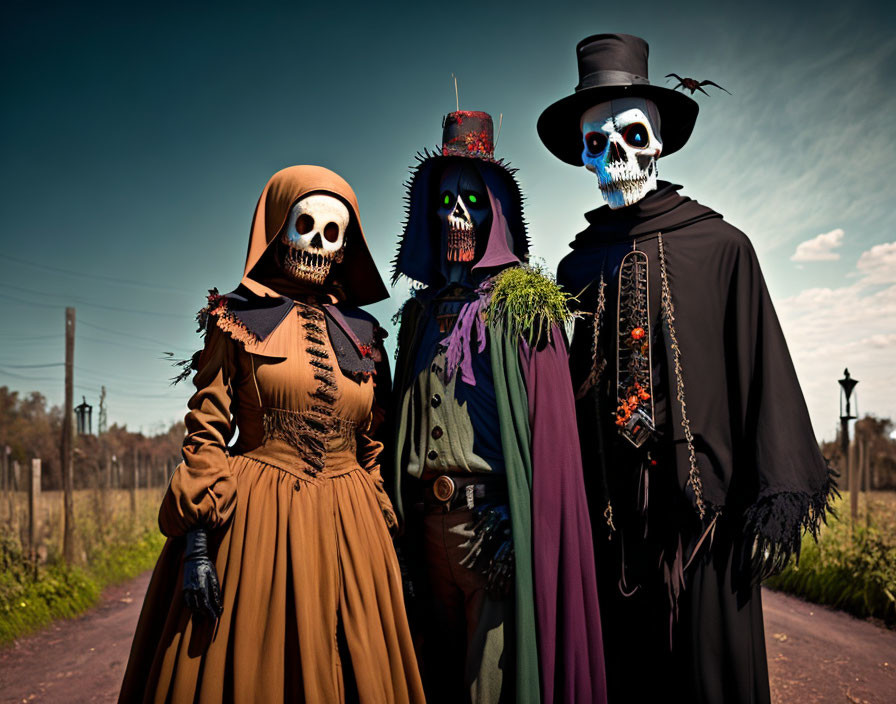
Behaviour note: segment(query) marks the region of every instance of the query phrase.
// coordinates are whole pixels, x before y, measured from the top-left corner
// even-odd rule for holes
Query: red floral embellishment
[[[620,427],[624,426],[635,412],[651,398],[650,392],[639,383],[635,381],[635,384],[629,389],[627,398],[620,399],[616,414],[616,419],[615,424]]]
[[[641,327],[635,327],[631,332],[631,337],[635,340],[641,340],[646,335],[645,330]]]
[[[373,356],[373,350],[372,346],[368,345],[361,345],[359,347],[362,357],[368,358]]]
[[[482,130],[477,132],[470,132],[464,136],[467,151],[472,153],[491,154],[493,150],[493,147],[487,131]]]

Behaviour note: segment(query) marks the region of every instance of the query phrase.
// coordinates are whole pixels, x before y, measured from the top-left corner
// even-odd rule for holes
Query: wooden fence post
[[[12,526],[12,509],[13,505],[12,500],[12,485],[10,456],[11,448],[5,445],[2,449],[3,454],[2,457],[3,497],[9,511],[7,518],[7,522]]]
[[[0,449],[2,452],[2,457],[0,457],[0,485],[2,485],[3,498],[6,499],[8,504],[7,494],[9,490],[8,472],[9,468],[9,459],[8,457],[10,449],[7,445]]]
[[[850,498],[850,514],[853,521],[857,520],[858,512],[858,503],[860,488],[859,473],[860,471],[858,459],[858,441],[854,440],[850,445],[849,449],[848,466],[848,487]]]
[[[855,485],[857,493],[861,496],[864,490],[863,480],[864,476],[865,456],[866,447],[862,438],[857,433],[855,438],[856,450]],[[867,500],[867,496],[864,498]]]
[[[138,485],[138,451],[135,446],[133,453],[132,475],[130,485],[130,508],[132,517],[136,517],[136,508],[137,506],[136,493]]]
[[[10,527],[18,523],[16,512],[17,506],[16,495],[19,485],[19,465],[17,460],[13,460],[11,464],[9,480],[10,484],[9,499],[9,522]]]
[[[41,490],[41,460],[37,458],[33,458],[31,464],[31,469],[29,485],[29,552],[32,560],[36,559],[39,537],[38,533],[39,529],[39,502]]]
[[[871,443],[867,439],[864,443],[864,448],[863,455],[864,459],[863,466],[863,488],[866,494],[866,499],[870,501],[870,494],[872,489],[871,476],[871,468],[872,460]]]

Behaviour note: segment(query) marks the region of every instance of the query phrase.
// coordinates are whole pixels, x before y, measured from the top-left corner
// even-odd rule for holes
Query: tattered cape
[[[515,552],[516,642],[516,689],[518,702],[606,702],[604,662],[590,525],[576,431],[574,401],[569,380],[567,355],[562,332],[554,325],[550,340],[529,346],[514,321],[505,315],[489,315],[487,329],[509,496]],[[431,302],[424,292],[405,303],[398,339],[399,356],[396,365],[397,429],[393,497],[400,516],[413,492],[414,479],[405,475],[406,427],[403,421],[413,379],[414,361],[426,317],[432,315]]]
[[[680,350],[684,391],[708,519],[720,512],[743,522],[747,551],[764,558],[759,573],[766,574],[782,567],[791,554],[798,553],[803,529],[816,536],[836,489],[830,469],[820,453],[794,367],[753,248],[747,237],[715,212],[676,192],[681,188],[661,181],[659,190],[633,206],[617,211],[604,207],[586,214],[590,226],[578,235],[558,271],[558,280],[591,313],[599,277],[612,283],[621,255],[635,244],[649,257],[650,315],[659,331],[667,360],[672,359],[668,327],[660,324],[660,270],[658,234],[662,234]],[[687,487],[689,459],[672,372],[661,395],[668,399],[670,441],[675,447],[679,485],[693,502],[694,496]],[[591,354],[580,354],[583,365],[573,370],[575,388],[590,372]],[[593,433],[585,444],[597,442]]]
[[[233,291],[222,295],[215,288],[209,291],[208,304],[197,313],[198,331],[205,334],[209,325],[213,323],[243,345],[248,352],[275,358],[287,356],[284,340],[272,335],[295,305],[293,299],[283,296],[257,296],[242,285]],[[387,335],[372,315],[357,307],[330,301],[319,301],[324,312],[328,333],[340,370],[349,377],[360,379],[376,373],[378,363],[387,361],[381,359],[378,349]],[[191,358],[174,363],[182,369],[172,382],[177,383],[186,379],[198,368],[200,349]]]

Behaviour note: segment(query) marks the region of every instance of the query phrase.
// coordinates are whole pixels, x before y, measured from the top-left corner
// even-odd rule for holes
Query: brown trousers
[[[467,553],[473,534],[473,514],[466,506],[446,512],[437,507],[427,510],[423,517],[425,570],[428,601],[422,615],[424,639],[423,648],[424,687],[428,703],[493,704],[513,701],[515,656],[514,601],[512,597],[502,600],[493,599],[486,592],[486,577],[479,572],[463,566],[459,563]]]

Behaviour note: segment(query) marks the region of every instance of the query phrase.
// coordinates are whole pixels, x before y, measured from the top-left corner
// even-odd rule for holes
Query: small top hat
[[[430,287],[443,281],[442,258],[438,245],[441,236],[433,237],[434,212],[438,208],[440,176],[448,165],[467,164],[474,166],[483,180],[489,194],[493,226],[496,216],[502,220],[512,242],[501,243],[490,236],[486,251],[476,265],[494,267],[497,255],[503,265],[510,259],[522,261],[527,258],[529,246],[523,210],[523,198],[512,167],[501,158],[496,158],[492,116],[487,112],[458,110],[445,115],[442,121],[442,141],[434,150],[425,149],[417,155],[418,164],[413,167],[406,194],[407,217],[393,264],[393,285],[401,275]]]
[[[559,159],[572,165],[581,166],[583,145],[581,133],[580,120],[585,111],[602,102],[628,97],[640,97],[652,100],[658,108],[661,121],[660,132],[663,148],[661,156],[665,156],[678,150],[686,143],[693,129],[699,108],[697,102],[680,92],[649,84],[647,67],[649,47],[642,38],[624,34],[597,34],[584,39],[576,46],[579,80],[574,93],[556,102],[543,111],[537,122],[538,133],[545,146]]]
[[[494,155],[493,121],[491,115],[485,112],[477,111],[458,111],[447,114],[443,119],[442,156],[458,156],[493,159]]]

